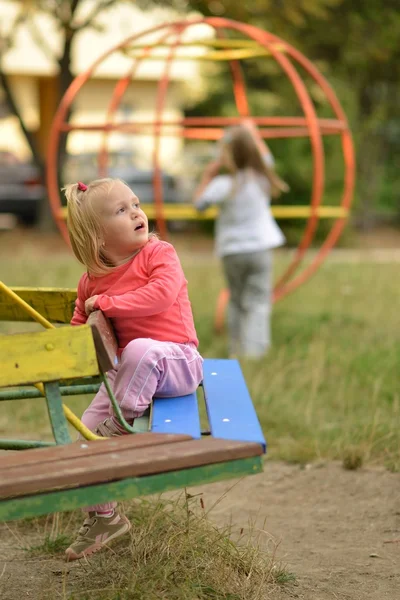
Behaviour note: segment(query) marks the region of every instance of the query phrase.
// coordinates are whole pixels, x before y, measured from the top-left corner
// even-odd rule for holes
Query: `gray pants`
[[[230,298],[228,312],[229,350],[231,354],[240,355],[255,358],[261,357],[267,350],[270,344],[270,322],[272,251],[268,250],[230,255],[223,257],[223,268],[230,292]]]

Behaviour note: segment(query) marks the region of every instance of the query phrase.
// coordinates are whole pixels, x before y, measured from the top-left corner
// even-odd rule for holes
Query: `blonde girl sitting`
[[[120,364],[107,374],[112,389],[124,417],[130,424],[146,410],[154,396],[171,397],[193,393],[202,380],[202,358],[198,351],[198,341],[185,277],[179,259],[173,246],[149,233],[148,220],[140,205],[139,199],[123,181],[111,179],[99,179],[86,186],[81,182],[67,186],[65,190],[68,206],[68,229],[73,250],[79,261],[85,265],[86,272],[79,281],[77,299],[71,325],[84,324],[92,311],[99,309],[111,319],[119,344]],[[117,511],[115,501],[105,504],[87,507],[88,514],[74,543],[66,550],[67,560],[75,560],[96,552],[130,529],[130,522]],[[82,417],[83,424],[100,436],[117,436],[127,434],[114,415],[104,383]]]

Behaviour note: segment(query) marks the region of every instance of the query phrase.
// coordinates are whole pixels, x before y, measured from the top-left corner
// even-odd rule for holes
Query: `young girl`
[[[87,271],[79,281],[76,305],[71,325],[84,324],[92,311],[99,309],[111,319],[119,343],[121,359],[118,367],[107,374],[111,386],[125,419],[130,423],[137,417],[142,415],[155,396],[170,397],[189,394],[195,391],[202,379],[202,359],[197,350],[198,344],[185,276],[174,248],[148,232],[148,221],[135,194],[121,180],[101,179],[92,182],[87,186],[80,182],[66,187],[65,192],[68,204],[68,229],[73,250],[78,260],[86,266]],[[86,509],[89,514],[79,532],[76,541],[66,550],[67,560],[75,560],[93,553],[130,529],[129,521],[117,512],[115,501],[104,505],[97,505]],[[81,419],[83,423],[97,434],[106,437],[126,434],[114,415],[104,383]]]
[[[247,123],[227,130],[221,142],[219,159],[207,166],[194,197],[196,209],[203,210],[213,204],[219,205],[219,214],[216,225],[216,252],[222,259],[224,272],[230,292],[228,315],[229,349],[231,357],[240,355],[251,358],[259,358],[266,352],[270,344],[271,275],[272,265],[271,249],[283,244],[285,240],[270,211],[270,196],[277,197],[283,191],[287,191],[288,187],[273,171],[273,159],[254,126]],[[229,174],[218,175],[223,167]]]

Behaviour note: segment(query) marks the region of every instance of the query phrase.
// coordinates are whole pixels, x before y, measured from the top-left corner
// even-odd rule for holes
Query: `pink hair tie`
[[[86,191],[88,186],[81,182],[78,182],[78,190],[82,191]]]

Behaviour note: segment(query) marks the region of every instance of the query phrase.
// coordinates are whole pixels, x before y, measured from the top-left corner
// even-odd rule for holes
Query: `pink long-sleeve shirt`
[[[160,341],[183,343],[193,342],[198,347],[198,341],[194,324],[191,306],[188,295],[187,284],[179,259],[173,246],[166,242],[155,239],[151,239],[136,256],[126,263],[114,268],[110,273],[100,277],[94,277],[84,273],[79,282],[74,314],[70,325],[78,325],[86,323],[85,301],[95,295],[99,295],[93,307],[102,310],[105,315],[111,319],[119,344],[121,352],[130,341],[139,338],[150,338]]]

